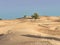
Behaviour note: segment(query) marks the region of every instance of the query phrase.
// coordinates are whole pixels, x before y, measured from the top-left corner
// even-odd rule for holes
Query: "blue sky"
[[[60,16],[60,0],[0,0],[0,18],[7,19],[12,19],[22,17],[24,15],[31,15],[35,12],[37,12],[41,15],[54,16]]]

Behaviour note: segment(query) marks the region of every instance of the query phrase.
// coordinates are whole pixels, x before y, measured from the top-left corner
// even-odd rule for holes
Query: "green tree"
[[[38,13],[34,13],[31,17],[34,19],[38,19],[39,17]]]

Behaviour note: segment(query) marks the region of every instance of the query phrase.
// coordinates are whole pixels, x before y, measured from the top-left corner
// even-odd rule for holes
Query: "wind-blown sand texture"
[[[33,19],[22,19],[8,20],[0,20],[0,45],[60,45],[60,24],[59,20],[60,22],[60,17],[56,17],[50,16],[51,17],[47,16],[41,16],[40,19],[35,20]]]

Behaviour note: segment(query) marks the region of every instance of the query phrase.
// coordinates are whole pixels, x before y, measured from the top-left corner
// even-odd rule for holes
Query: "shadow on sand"
[[[53,40],[60,41],[60,38],[55,37],[51,37],[41,36],[32,35],[26,34],[28,35],[21,35],[24,36],[28,37],[37,38],[48,39]]]

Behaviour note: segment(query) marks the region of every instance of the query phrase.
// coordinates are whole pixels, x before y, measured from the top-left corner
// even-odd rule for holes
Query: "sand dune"
[[[47,17],[45,17],[43,18],[41,17],[41,19],[37,19],[35,22],[33,19],[15,19],[15,20],[2,20],[0,21],[0,45],[60,45],[59,41],[60,42],[60,22],[55,22],[55,20],[59,20],[59,18],[56,17],[53,17],[53,18],[52,17],[48,17],[49,19],[47,19]],[[47,20],[47,21],[44,21]],[[54,19],[56,19],[54,20]],[[53,20],[52,20],[53,19]],[[49,21],[50,20],[50,21]]]

